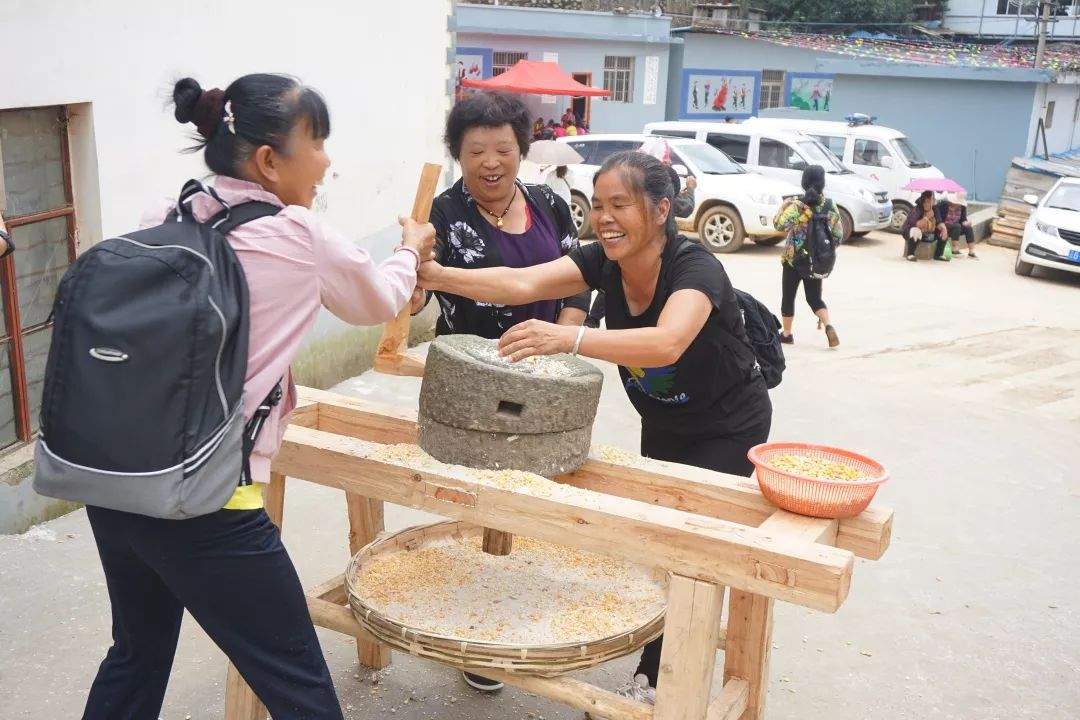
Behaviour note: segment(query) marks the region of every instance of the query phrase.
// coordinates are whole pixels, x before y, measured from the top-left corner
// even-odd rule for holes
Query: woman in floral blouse
[[[544,184],[526,185],[517,179],[521,161],[527,154],[531,137],[531,123],[526,105],[514,95],[484,92],[471,94],[454,106],[447,120],[445,141],[452,156],[461,163],[462,179],[435,199],[430,219],[438,237],[436,257],[441,265],[469,269],[503,266],[521,268],[556,260],[578,246],[577,233],[567,203]],[[461,296],[436,292],[441,312],[436,327],[437,334],[474,334],[495,340],[514,325],[532,319],[581,326],[589,305],[589,294],[519,306],[479,303]]]
[[[803,279],[795,269],[794,257],[805,243],[811,218],[814,213],[827,213],[829,220],[829,230],[838,245],[842,239],[843,232],[841,217],[833,201],[824,196],[825,174],[822,166],[814,165],[804,169],[802,180],[804,195],[800,198],[791,200],[782,207],[774,220],[775,229],[788,233],[782,257],[782,302],[781,306],[782,324],[781,342],[790,344],[794,342],[792,331],[795,297],[799,284],[803,282],[806,301],[819,319],[818,328],[824,327],[830,348],[839,345],[838,335],[830,323],[828,309],[822,298],[822,279]]]

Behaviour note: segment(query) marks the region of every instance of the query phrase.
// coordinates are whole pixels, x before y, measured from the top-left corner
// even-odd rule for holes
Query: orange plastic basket
[[[758,483],[765,497],[780,508],[799,514],[824,518],[846,518],[859,514],[870,504],[879,486],[889,478],[883,465],[863,455],[839,448],[797,442],[772,442],[758,445],[750,449],[747,456],[755,466]],[[820,458],[853,467],[866,476],[866,480],[852,481],[816,479],[773,468],[768,464],[771,458],[783,455]]]

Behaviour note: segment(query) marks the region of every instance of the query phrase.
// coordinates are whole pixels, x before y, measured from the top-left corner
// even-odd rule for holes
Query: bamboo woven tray
[[[633,607],[634,625],[596,637],[558,643],[501,642],[471,637],[459,627],[452,632],[422,629],[393,618],[392,604],[373,599],[377,588],[365,593],[359,581],[377,559],[401,551],[419,551],[442,547],[452,543],[467,543],[478,548],[483,529],[452,521],[408,528],[397,533],[380,537],[360,550],[352,559],[345,574],[345,584],[351,607],[360,625],[384,643],[411,654],[432,659],[464,669],[496,668],[506,672],[540,676],[553,676],[593,666],[631,653],[662,633],[667,579],[664,573],[626,564],[639,598]],[[537,637],[553,616],[558,623],[564,617],[557,611],[551,616],[552,602],[537,602],[538,608],[518,607],[529,600],[512,594],[516,623],[511,634],[518,638],[535,630]],[[465,593],[495,604],[502,602],[504,591],[494,582],[487,587],[463,586],[445,593],[432,593],[428,588],[408,592],[423,593],[428,602],[444,602],[446,615],[463,612],[451,595]],[[538,541],[515,536],[515,553],[539,549]],[[607,598],[631,596],[623,587],[611,586]],[[519,574],[499,579],[511,585],[521,580]],[[594,558],[603,563],[610,562],[584,553],[585,566]],[[655,585],[655,603],[650,599]],[[431,616],[444,614],[439,608]],[[398,555],[408,561],[408,553]],[[567,613],[573,612],[568,600]],[[546,611],[549,617],[539,618]]]

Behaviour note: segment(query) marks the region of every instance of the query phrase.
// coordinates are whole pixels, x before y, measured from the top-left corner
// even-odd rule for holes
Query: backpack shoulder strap
[[[675,254],[676,257],[680,256],[686,252],[694,250],[694,242],[682,235],[678,235],[678,243],[676,247]]]
[[[249,201],[224,209],[209,219],[207,224],[219,231],[222,235],[227,235],[239,226],[260,218],[278,214],[283,208],[270,203],[259,201]]]
[[[260,434],[266,421],[274,407],[281,401],[284,393],[282,384],[286,378],[282,377],[271,390],[264,400],[260,403],[252,417],[246,424],[243,430],[242,447],[242,472],[239,485],[250,485],[253,481],[250,464],[250,457]]]

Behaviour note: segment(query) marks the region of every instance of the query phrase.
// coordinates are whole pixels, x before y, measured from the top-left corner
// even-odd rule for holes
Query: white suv
[[[1056,183],[1041,201],[1034,195],[1025,196],[1025,201],[1035,206],[1026,224],[1014,269],[1018,275],[1031,276],[1036,265],[1080,273],[1080,178],[1063,177]]]
[[[773,245],[784,237],[773,228],[772,221],[785,199],[800,195],[801,191],[797,186],[750,172],[711,145],[695,140],[669,138],[671,161],[679,175],[696,177],[695,206],[691,217],[680,221],[681,228],[696,231],[704,245],[714,252],[727,253],[738,251],[748,236],[758,244]],[[571,210],[580,234],[584,236],[591,231],[588,218],[594,174],[609,156],[617,151],[638,149],[650,137],[639,134],[603,134],[559,138],[581,154],[585,162],[569,167],[568,178],[572,194]]]
[[[859,176],[841,164],[829,150],[814,138],[798,133],[780,129],[770,130],[767,126],[749,121],[738,123],[667,121],[646,124],[644,133],[667,137],[690,137],[710,144],[753,171],[785,182],[799,183],[804,169],[810,165],[821,165],[826,173],[825,194],[838,205],[844,233],[843,240],[846,244],[853,236],[860,237],[871,231],[889,228],[893,214],[893,207],[886,189],[879,183]]]

